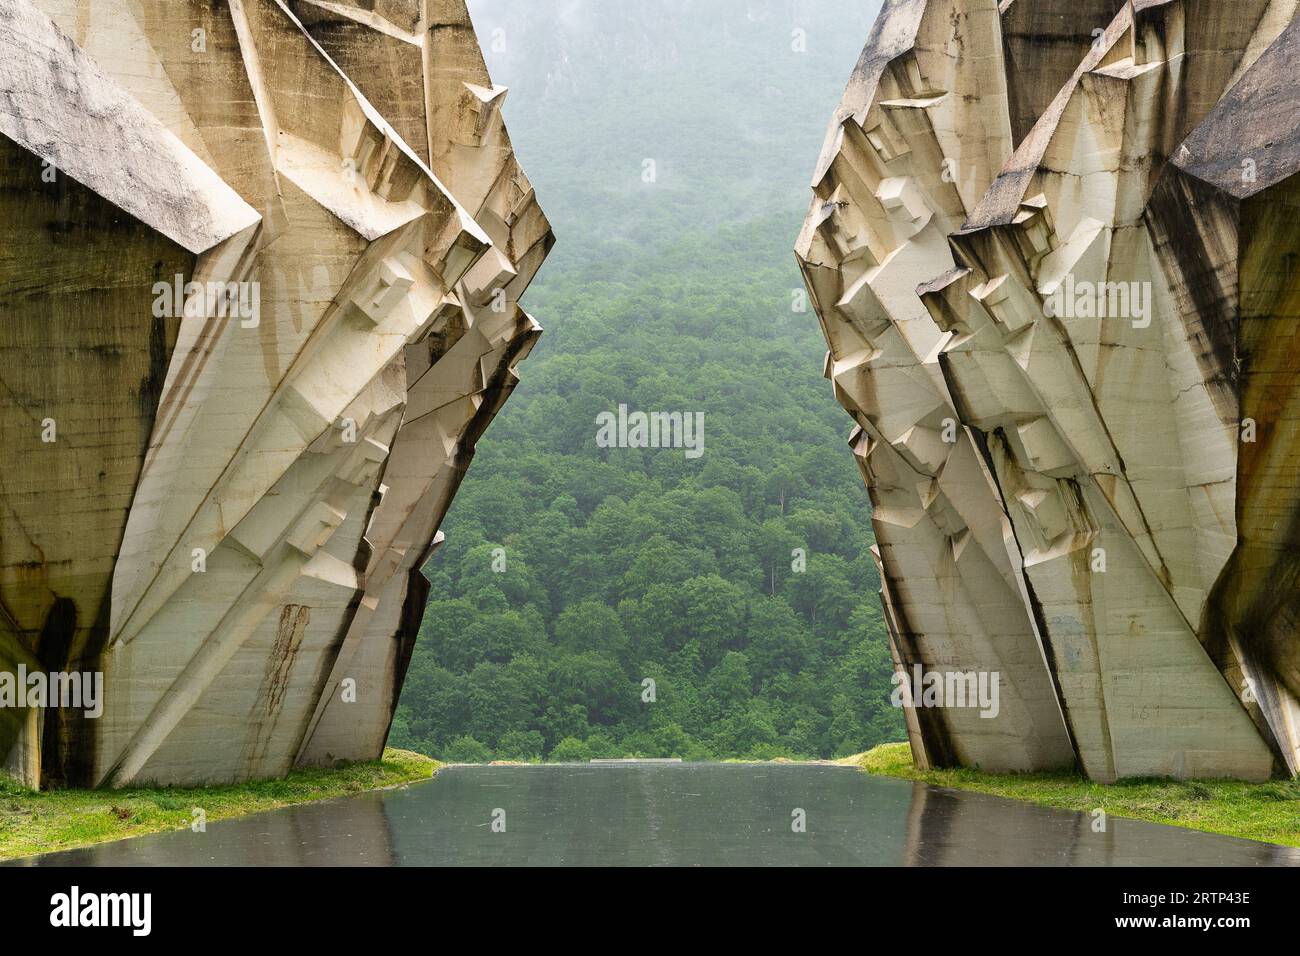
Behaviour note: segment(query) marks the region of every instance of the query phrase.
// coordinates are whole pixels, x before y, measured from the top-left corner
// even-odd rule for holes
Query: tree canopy
[[[824,347],[790,250],[809,195],[807,185],[822,134],[869,23],[869,11],[850,13],[828,0],[804,3],[800,28],[783,4],[606,4],[623,12],[572,28],[544,2],[525,6],[488,0],[472,6],[497,82],[513,86],[506,114],[519,155],[556,229],[558,244],[525,300],[547,331],[521,370],[522,384],[484,437],[444,526],[446,542],[426,567],[431,593],[390,741],[452,760],[676,756],[689,759],[839,756],[904,736],[901,714],[888,702],[892,669],[879,605],[867,496],[846,442],[850,425],[821,375]],[[703,455],[690,459],[681,448],[598,448],[596,417],[621,405],[637,410],[704,414]],[[795,29],[807,31],[804,53],[790,39]],[[504,51],[489,49],[499,23]]]

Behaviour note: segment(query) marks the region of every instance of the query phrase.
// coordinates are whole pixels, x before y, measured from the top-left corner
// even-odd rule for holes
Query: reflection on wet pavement
[[[608,766],[448,767],[429,783],[208,824],[207,833],[170,832],[18,861],[19,865],[873,865],[885,866],[992,865],[1181,865],[1186,866],[1300,864],[1300,850],[1110,817],[1103,832],[1094,832],[1092,814],[1053,810],[1002,799],[870,776],[852,768],[804,764],[637,764]],[[800,810],[807,829],[796,833]]]

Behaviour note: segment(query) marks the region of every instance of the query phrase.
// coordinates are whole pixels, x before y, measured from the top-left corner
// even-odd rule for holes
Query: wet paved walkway
[[[1043,808],[1008,800],[872,776],[850,768],[810,764],[637,764],[608,766],[448,767],[431,781],[400,789],[290,808],[208,825],[206,833],[168,832],[15,862],[21,865],[875,865],[1170,865],[1201,866],[1300,865],[1300,850],[1111,817],[1104,833],[1093,832],[1091,815]]]

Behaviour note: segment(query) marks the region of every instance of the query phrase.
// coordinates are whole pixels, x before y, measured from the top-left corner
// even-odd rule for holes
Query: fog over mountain
[[[878,604],[867,496],[845,442],[849,428],[821,375],[824,347],[792,254],[821,140],[879,5],[828,0],[538,0],[475,0],[469,5],[496,84],[511,87],[504,110],[515,146],[559,242],[523,302],[547,331],[521,370],[522,385],[485,436],[444,528],[448,541],[426,567],[433,593],[391,740],[451,759],[617,756],[831,756],[903,737],[900,712],[888,704],[890,666]],[[620,407],[704,418],[703,454],[696,459],[679,448],[601,447],[596,421]]]

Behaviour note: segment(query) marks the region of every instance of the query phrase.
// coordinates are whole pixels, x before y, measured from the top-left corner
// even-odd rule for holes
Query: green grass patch
[[[203,808],[208,822],[430,779],[441,763],[413,752],[387,748],[381,760],[348,764],[335,769],[294,770],[285,778],[211,787],[179,787],[112,790],[70,790],[30,791],[0,775],[0,859],[8,859],[191,826],[194,808]]]
[[[1300,784],[1295,781],[1273,781],[1257,784],[1231,780],[1180,781],[1169,779],[1131,779],[1112,784],[1092,783],[1076,773],[1005,774],[966,769],[917,770],[913,765],[908,743],[885,744],[838,762],[853,765],[869,773],[1011,798],[1059,809],[1090,812],[1100,807],[1109,815],[1171,825],[1300,848]]]

